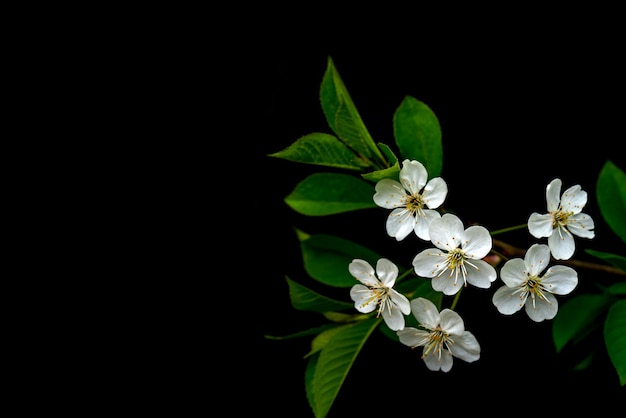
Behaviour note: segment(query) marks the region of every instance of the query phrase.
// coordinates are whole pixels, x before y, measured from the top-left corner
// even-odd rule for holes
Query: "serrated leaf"
[[[349,273],[348,265],[356,258],[367,260],[371,265],[375,265],[380,256],[375,252],[363,246],[348,240],[334,236],[323,234],[313,235],[308,239],[301,242],[301,247],[305,270],[311,277],[320,282],[330,286],[344,288],[350,287],[359,282]]]
[[[316,366],[311,387],[313,393],[312,398],[314,400],[316,417],[326,417],[350,369],[363,346],[381,320],[370,319],[345,328],[331,339],[321,351]]]
[[[286,277],[289,289],[289,293],[292,305],[295,309],[316,312],[322,312],[346,310],[354,307],[353,303],[338,301],[324,296],[307,288]]]
[[[268,155],[271,157],[279,158],[296,162],[301,163],[337,168],[356,171],[360,171],[367,165],[362,162],[355,153],[335,136],[323,133],[311,133],[300,138],[286,148],[278,152]]]
[[[350,324],[348,325],[337,325],[324,331],[320,333],[315,337],[311,343],[311,350],[305,356],[305,358],[318,352],[327,346],[328,342],[338,333],[342,331],[346,327],[354,324]]]
[[[586,248],[585,252],[608,263],[617,268],[625,272],[626,272],[626,257],[615,254],[587,249]]]
[[[615,233],[622,241],[626,242],[626,173],[611,161],[609,160],[604,165],[600,172],[596,186],[596,197],[600,211],[605,221]]]
[[[361,178],[352,175],[337,173],[313,173],[296,185],[295,189],[285,198],[285,202],[294,210],[302,214],[310,216],[323,216],[377,207],[373,200],[373,196],[375,192],[374,186]]]
[[[364,124],[333,62],[332,58],[328,57],[327,67],[320,88],[320,100],[323,112],[330,127],[347,146],[363,157],[365,164],[369,161],[376,167],[381,168],[386,166],[384,159]]]
[[[443,163],[443,153],[441,129],[437,118],[432,110],[424,103],[410,96],[406,96],[394,114],[393,121],[394,136],[400,152],[401,160],[407,159],[420,161],[425,167],[430,177],[436,177],[441,175]]]
[[[615,368],[622,386],[626,385],[626,300],[623,299],[614,303],[609,310],[604,325],[604,334],[605,342],[608,354]]]
[[[316,405],[313,388],[312,386],[319,357],[319,353],[316,353],[308,357],[305,370],[305,390],[308,402],[311,408],[313,413],[316,418],[322,418],[323,416],[317,414]]]
[[[575,343],[581,340],[591,332],[596,327],[601,323],[601,319],[605,314],[610,304],[611,300],[609,296],[602,294],[582,294],[573,297],[559,305],[559,309],[557,315],[553,321],[552,328],[552,335],[556,351],[559,352],[569,343]]]

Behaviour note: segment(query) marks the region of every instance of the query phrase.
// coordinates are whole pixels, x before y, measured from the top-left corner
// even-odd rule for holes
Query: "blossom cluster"
[[[419,277],[431,280],[432,289],[448,296],[455,295],[464,287],[470,285],[486,290],[498,279],[498,273],[493,265],[484,260],[492,251],[493,242],[489,230],[482,225],[472,225],[466,228],[458,215],[440,212],[448,193],[447,183],[440,176],[429,180],[427,170],[420,161],[405,159],[402,164],[398,180],[384,179],[377,182],[373,199],[379,207],[392,210],[386,220],[386,232],[400,242],[413,232],[419,238],[433,245],[416,254],[412,261],[413,271]],[[523,258],[508,259],[501,268],[499,276],[503,284],[493,293],[492,302],[500,314],[511,315],[524,308],[529,318],[536,322],[553,319],[559,310],[556,295],[567,295],[578,285],[578,274],[573,268],[562,265],[550,265],[552,260],[567,260],[575,253],[574,235],[583,238],[594,238],[594,222],[590,216],[582,212],[587,200],[587,195],[578,184],[561,193],[562,182],[558,178],[551,181],[546,188],[547,214],[531,213],[527,223],[529,233],[537,239],[547,238],[547,244],[535,243],[526,252]],[[429,370],[447,372],[452,368],[453,356],[470,363],[480,358],[480,346],[475,336],[465,329],[464,321],[456,311],[446,308],[440,311],[432,301],[421,297],[410,300],[394,288],[399,274],[399,268],[387,258],[380,258],[374,267],[363,259],[354,259],[349,265],[349,273],[360,282],[351,288],[350,295],[358,311],[364,313],[376,312],[391,330],[395,331],[401,343],[412,348],[423,347],[422,358]],[[405,316],[412,313],[420,327],[405,327]]]

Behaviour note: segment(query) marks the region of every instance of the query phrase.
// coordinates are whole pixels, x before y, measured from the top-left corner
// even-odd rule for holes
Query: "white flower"
[[[594,238],[594,222],[590,216],[581,212],[587,201],[587,194],[578,184],[567,189],[561,197],[560,193],[562,182],[558,178],[551,181],[546,188],[547,214],[532,213],[529,218],[528,223],[529,232],[536,238],[548,237],[548,244],[553,257],[560,260],[568,259],[574,254],[575,244],[572,234],[580,237],[589,238]]]
[[[436,307],[429,299],[418,298],[411,301],[411,310],[418,322],[425,330],[411,327],[407,327],[397,332],[400,342],[413,348],[424,346],[422,357],[429,370],[448,372],[453,364],[453,356],[470,363],[480,358],[480,346],[473,334],[465,330],[464,323],[459,314],[449,309],[443,309],[440,314]]]
[[[416,255],[413,261],[414,270],[418,276],[432,278],[431,284],[433,289],[448,295],[456,294],[461,288],[460,283],[465,286],[469,283],[480,288],[489,288],[491,284],[496,278],[497,274],[493,266],[482,260],[490,251],[492,247],[492,241],[489,231],[484,227],[475,225],[465,229],[460,219],[455,215],[446,212],[441,218],[435,219],[431,222],[430,231],[431,242],[438,248],[429,248]]]
[[[424,240],[430,240],[429,233],[429,226],[431,221],[441,216],[436,210],[445,200],[448,190],[446,182],[440,177],[434,178],[427,182],[428,176],[426,169],[419,161],[411,161],[404,159],[399,176],[400,181],[389,179],[383,179],[378,182],[375,187],[376,192],[373,197],[374,202],[381,207],[394,210],[389,214],[386,223],[386,229],[389,236],[395,237],[397,241],[401,241],[413,231],[420,238]]]
[[[558,303],[554,295],[564,295],[569,293],[577,286],[578,278],[576,271],[570,267],[557,265],[549,268],[543,276],[539,276],[546,268],[550,260],[550,248],[544,244],[534,244],[528,249],[523,260],[519,258],[511,259],[504,264],[500,271],[500,276],[505,285],[497,290],[492,297],[492,301],[500,313],[510,315],[518,311],[525,305],[526,312],[533,321],[540,322],[546,319],[551,319],[556,316],[558,309]]]
[[[378,316],[382,316],[389,328],[395,331],[403,329],[405,325],[404,315],[410,314],[410,305],[407,298],[393,288],[398,275],[398,267],[387,259],[382,258],[377,261],[376,272],[369,263],[360,259],[354,259],[349,265],[349,272],[363,284],[356,284],[351,288],[350,295],[355,304],[355,308],[360,312],[367,313],[374,311],[378,305]]]

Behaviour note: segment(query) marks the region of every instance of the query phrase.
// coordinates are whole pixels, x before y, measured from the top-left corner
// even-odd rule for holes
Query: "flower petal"
[[[373,197],[374,202],[379,206],[388,209],[393,209],[399,207],[404,207],[406,204],[406,193],[401,184],[397,181],[390,179],[382,179],[376,183],[375,190],[376,191]]]
[[[416,220],[410,211],[404,208],[396,208],[389,215],[386,222],[386,229],[389,236],[395,237],[397,241],[400,241],[407,237],[414,229]]]
[[[503,282],[509,287],[515,288],[521,286],[525,282],[526,278],[527,268],[525,263],[523,259],[519,258],[515,258],[507,261],[503,266],[500,271],[500,276]]]
[[[420,324],[424,327],[430,329],[434,329],[439,325],[440,319],[440,315],[438,310],[434,303],[428,299],[418,297],[410,302],[412,312],[415,317]]]
[[[423,357],[425,364],[427,368],[433,371],[440,371],[446,372],[450,371],[453,364],[453,360],[452,356],[448,350],[443,349],[440,356],[437,352],[431,352],[424,356]]]
[[[352,287],[350,291],[350,295],[351,299],[355,302],[355,309],[362,313],[368,313],[372,312],[377,308],[379,299],[377,293],[366,286],[359,284],[357,284]]]
[[[436,276],[443,266],[441,263],[445,260],[445,253],[437,248],[430,248],[425,250],[424,250],[415,256],[412,262],[415,271],[418,276],[430,278]]]
[[[567,189],[563,194],[561,198],[561,206],[564,212],[571,212],[577,214],[581,212],[587,202],[587,193],[581,189],[581,185],[574,185]]]
[[[424,209],[423,212],[423,216],[417,216],[415,219],[414,231],[417,236],[421,239],[426,241],[430,241],[429,228],[432,221],[441,217],[440,213],[434,210]]]
[[[435,219],[431,222],[429,231],[431,240],[436,247],[449,251],[456,248],[461,244],[461,240],[464,232],[464,227],[462,221],[455,215],[447,212],[438,219]]]
[[[349,264],[348,268],[351,275],[357,279],[365,285],[370,286],[380,286],[380,282],[376,276],[374,269],[367,261],[360,259],[355,259]]]
[[[407,191],[409,191],[411,195],[416,196],[426,184],[428,176],[427,171],[423,165],[423,164],[416,160],[411,161],[407,159],[402,162],[403,165],[399,175],[400,182]]]
[[[554,230],[552,224],[552,218],[550,214],[546,214],[542,215],[536,212],[531,214],[528,220],[528,227],[530,234],[537,238],[542,238],[551,236]]]
[[[575,250],[575,244],[574,239],[571,233],[565,228],[559,226],[557,230],[548,239],[548,244],[553,257],[558,260],[562,260],[569,259],[573,254]]]
[[[422,193],[422,197],[424,202],[428,208],[432,209],[436,209],[444,202],[448,192],[448,187],[446,182],[440,177],[437,177],[430,180],[426,185]]]
[[[594,238],[595,235],[593,230],[594,228],[594,222],[592,218],[588,215],[584,213],[579,213],[569,217],[567,226],[569,231],[573,234],[580,237],[587,238]]]
[[[546,297],[549,301],[549,303],[542,299],[536,298],[533,305],[533,301],[530,297],[526,299],[525,308],[527,315],[528,313],[529,318],[536,322],[540,322],[547,319],[553,319],[556,315],[558,311],[558,302],[555,297],[555,296],[548,292],[544,293]]]
[[[393,287],[399,271],[398,267],[391,261],[385,258],[380,258],[377,262],[376,269],[376,273],[380,281],[384,286],[389,287]]]
[[[412,327],[405,327],[405,328],[396,332],[397,336],[398,336],[401,343],[410,347],[416,347],[424,344],[422,343],[428,339],[429,332],[419,329]]]
[[[537,276],[546,269],[550,260],[550,250],[548,246],[544,244],[533,244],[528,250],[525,255],[524,262],[526,272],[532,276]]]
[[[577,272],[572,268],[565,266],[557,265],[549,268],[542,279],[542,284],[547,287],[551,293],[561,295],[569,294],[578,284],[578,279]]]
[[[401,311],[394,306],[393,305],[392,309],[385,309],[381,312],[381,316],[382,316],[385,322],[391,330],[396,331],[404,329],[405,325],[405,319]]]
[[[559,209],[560,201],[560,192],[562,184],[561,180],[557,178],[551,181],[546,188],[546,194],[547,208],[550,213],[554,212]]]
[[[497,278],[497,273],[494,267],[488,263],[482,260],[472,260],[471,262],[477,269],[471,266],[467,266],[467,274],[466,279],[467,283],[471,284],[476,287],[485,289],[490,287],[492,282]]]
[[[513,314],[521,309],[527,297],[520,297],[521,293],[517,293],[519,289],[515,287],[502,286],[493,293],[492,300],[493,303],[500,313],[507,315]]]
[[[481,348],[475,336],[469,331],[465,331],[463,334],[454,338],[455,343],[453,347],[451,352],[453,356],[458,358],[467,362],[474,362],[480,358],[480,352]]]
[[[394,289],[389,289],[389,296],[391,300],[402,313],[406,315],[410,314],[411,310],[410,304],[409,300],[405,296]]]
[[[452,310],[445,308],[440,313],[440,325],[441,329],[449,334],[454,335],[462,335],[465,330],[464,323],[460,315],[456,312]]]
[[[462,241],[462,248],[467,256],[473,259],[481,259],[487,255],[492,248],[492,239],[488,230],[482,226],[475,225],[469,227],[463,232]]]

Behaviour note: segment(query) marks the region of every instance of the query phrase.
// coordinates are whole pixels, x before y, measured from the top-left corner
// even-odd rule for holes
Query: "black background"
[[[576,26],[544,37],[524,27],[516,35],[491,33],[447,39],[440,34],[416,31],[412,42],[405,38],[386,43],[360,39],[292,43],[281,37],[255,42],[240,55],[234,111],[240,124],[229,127],[231,134],[243,128],[247,149],[231,148],[232,166],[241,171],[241,208],[247,217],[240,243],[234,243],[234,252],[255,265],[235,269],[244,276],[246,307],[240,309],[242,323],[236,328],[237,354],[230,365],[237,370],[226,386],[240,393],[253,393],[255,401],[229,404],[232,411],[283,412],[290,416],[311,416],[304,389],[305,355],[310,347],[310,339],[278,341],[264,339],[264,335],[281,336],[326,322],[321,316],[292,309],[284,276],[325,292],[304,273],[294,226],[311,233],[327,233],[353,239],[406,266],[422,245],[415,236],[398,243],[383,232],[387,210],[374,210],[312,219],[293,212],[283,201],[301,179],[318,169],[266,156],[283,149],[302,136],[313,132],[331,133],[319,104],[319,87],[330,55],[373,139],[393,146],[392,116],[406,94],[427,103],[440,120],[444,153],[443,174],[450,190],[445,205],[456,210],[466,224],[477,222],[493,230],[526,222],[531,212],[546,213],[545,186],[556,176],[563,180],[563,189],[578,183],[590,195],[585,211],[596,221],[596,239],[578,240],[575,257],[591,261],[580,248],[622,252],[625,248],[602,220],[595,199],[595,181],[607,158],[625,167],[619,149],[624,145],[624,63],[620,57],[623,47],[612,26],[592,34]],[[496,411],[503,399],[507,410],[561,411],[580,402],[614,406],[625,394],[601,344],[592,369],[577,372],[570,369],[582,351],[556,355],[552,344],[550,320],[535,324],[522,312],[507,318],[500,315],[490,301],[499,279],[491,290],[466,289],[457,309],[482,346],[481,359],[471,365],[457,359],[449,374],[428,372],[417,353],[375,332],[355,362],[328,416],[335,417],[374,413],[441,411]],[[593,291],[592,279],[607,284],[616,278],[581,269],[576,292]],[[502,237],[525,248],[537,241],[524,230]],[[337,290],[329,290],[334,297],[343,297]]]

